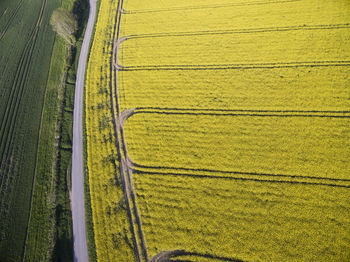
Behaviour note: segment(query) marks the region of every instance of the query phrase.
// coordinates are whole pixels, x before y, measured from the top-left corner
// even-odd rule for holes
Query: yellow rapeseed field
[[[179,107],[183,108],[220,109],[281,110],[285,109],[296,110],[338,110],[345,111],[350,109],[349,93],[350,73],[350,68],[326,67],[316,67],[312,68],[301,68],[297,70],[290,68],[261,69],[249,70],[240,69],[227,71],[223,70],[210,70],[138,71],[122,71],[118,72],[120,105],[123,110],[138,107],[149,107],[174,108]]]
[[[175,251],[174,259],[189,261],[233,261],[239,259],[250,261],[346,261],[350,259],[350,73],[350,2],[345,0],[326,1],[322,0],[161,0],[101,0],[100,12],[89,62],[86,97],[88,167],[97,255],[98,261],[149,261],[167,251]],[[113,110],[118,117],[113,128],[111,101],[115,103]],[[124,187],[120,184],[121,179],[127,179]],[[116,80],[111,73],[111,65],[115,71]],[[126,209],[124,201],[131,204]]]
[[[101,1],[94,39],[91,50],[87,72],[86,89],[86,123],[87,145],[87,160],[94,230],[96,251],[98,261],[119,261],[120,257],[125,261],[131,261],[134,259],[132,243],[129,230],[130,226],[125,207],[119,173],[115,140],[112,122],[110,96],[110,64],[111,42],[113,35],[113,25],[115,21],[115,15],[117,7],[116,1]]]
[[[193,66],[200,65],[206,66],[213,65],[234,65],[241,66],[253,64],[253,67],[262,66],[261,64],[267,64],[273,66],[285,66],[289,63],[306,63],[317,64],[318,62],[349,61],[350,59],[350,50],[347,43],[350,38],[349,24],[348,28],[342,28],[309,30],[275,31],[263,32],[219,34],[219,35],[208,33],[201,35],[172,36],[131,38],[122,43],[122,53],[119,59],[119,63],[123,66],[127,67],[140,66],[158,66],[189,65]]]
[[[316,117],[321,114],[302,115],[293,113],[274,114],[263,112],[259,113],[253,112],[218,112],[212,115],[206,115],[207,111],[199,111],[197,115],[187,115],[194,111],[186,112],[177,111],[168,116],[169,110],[161,114],[143,113],[136,114],[127,120],[124,129],[130,158],[136,163],[142,166],[199,169],[270,174],[281,174],[295,176],[311,176],[329,178],[350,179],[350,123],[350,114],[347,114],[347,118]],[[220,115],[224,113],[233,115]]]
[[[299,184],[294,185],[224,179],[202,178],[148,174],[135,174],[135,183],[148,246],[150,254],[155,254],[163,250],[176,249],[183,249],[202,254],[210,254],[217,257],[238,258],[247,261],[346,261],[349,257],[349,202],[349,188],[334,189],[329,187],[303,185]],[[190,261],[203,261],[203,255],[194,260],[191,256]],[[228,261],[212,259],[211,261]]]
[[[124,7],[126,14],[122,16],[122,35],[184,32],[203,31],[217,31],[239,29],[264,28],[294,26],[301,27],[305,25],[309,26],[314,25],[324,25],[345,24],[349,24],[349,14],[350,2],[346,0],[334,0],[330,1],[318,0],[240,0],[238,1],[226,0],[177,1],[169,0],[164,1],[154,0],[145,1],[141,0],[124,0]],[[140,12],[131,13],[134,10],[139,10]],[[128,16],[128,11],[131,12]]]

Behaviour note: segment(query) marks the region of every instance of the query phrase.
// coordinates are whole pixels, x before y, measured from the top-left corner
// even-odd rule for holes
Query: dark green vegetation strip
[[[62,107],[62,103],[68,99],[64,96],[68,89],[64,86],[65,75],[63,71],[66,67],[67,62],[65,58],[68,53],[68,51],[64,43],[61,39],[57,38],[55,44],[45,98],[45,103],[40,131],[40,135],[35,180],[32,198],[32,205],[26,240],[24,256],[26,261],[50,260],[54,246],[59,250],[60,240],[59,232],[61,228],[61,224],[59,219],[63,209],[68,204],[68,212],[69,210],[69,197],[67,204],[63,205],[66,200],[59,192],[67,191],[65,179],[66,175],[61,175],[61,167],[66,163],[59,161],[58,149],[60,148],[63,135],[61,129],[68,128],[62,125],[58,125],[59,120],[61,123]],[[69,219],[64,225],[69,229]],[[56,235],[55,224],[57,228],[57,238],[55,242]],[[72,249],[67,247],[68,252]],[[64,191],[60,188],[65,187]]]
[[[0,209],[0,261],[73,261],[70,202],[69,198],[72,130],[72,117],[76,63],[80,49],[68,47],[52,30],[49,22],[52,11],[61,5],[75,14],[80,25],[76,36],[78,40],[81,36],[86,22],[88,7],[87,0],[35,0],[30,2],[21,0],[5,0],[0,2],[0,64],[5,66],[0,68]]]
[[[34,179],[38,142],[38,137],[51,57],[55,36],[49,25],[50,13],[61,4],[58,0],[35,0],[31,1],[9,0],[3,0],[0,4],[0,12],[1,16],[0,25],[1,36],[0,47],[0,62],[1,66],[0,75],[0,212],[0,261],[18,261],[22,259],[29,215],[31,202],[32,187]]]

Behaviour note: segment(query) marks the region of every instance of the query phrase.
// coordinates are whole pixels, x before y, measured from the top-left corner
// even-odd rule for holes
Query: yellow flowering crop
[[[216,112],[212,115],[205,115],[213,112],[201,111],[173,111],[174,114],[169,115],[169,110],[162,113],[142,113],[136,114],[127,120],[124,129],[126,136],[126,142],[131,160],[140,165],[154,167],[183,168],[200,170],[201,169],[241,172],[245,173],[279,174],[293,176],[307,176],[346,179],[350,178],[350,147],[350,114],[339,114],[340,118],[335,118],[319,117],[320,113],[309,114],[299,113],[244,112],[239,111],[227,112]]]
[[[125,195],[136,195],[135,203],[130,200],[136,236],[137,248],[146,249],[149,259],[164,252],[177,250],[176,259],[190,261],[218,261],[239,259],[253,261],[343,261],[349,259],[350,233],[350,92],[350,2],[343,0],[326,1],[322,0],[177,0],[124,0],[117,11],[117,0],[101,0],[100,12],[88,70],[86,110],[87,114],[88,160],[97,257],[99,261],[133,261],[134,257],[128,217],[123,205],[122,188],[118,182],[120,176],[110,104],[110,79],[115,80],[118,106],[112,110],[120,117],[117,121],[119,151],[123,155],[122,176],[130,178]],[[117,13],[120,17],[119,38],[116,47],[116,79],[110,76],[112,38]]]
[[[110,98],[110,63],[111,43],[113,36],[113,26],[115,19],[117,1],[103,1],[101,3],[96,27],[96,31],[90,55],[87,73],[86,88],[86,121],[87,143],[87,160],[94,231],[97,257],[98,261],[121,261],[120,258],[124,261],[132,261],[133,257],[133,248],[129,230],[130,227],[123,200],[123,192],[119,177],[117,157],[117,153],[112,122]]]
[[[199,254],[187,258],[191,261],[228,261],[216,259],[205,260],[204,254],[210,254],[217,257],[236,258],[246,261],[344,261],[348,259],[349,233],[350,222],[348,213],[349,201],[349,188],[336,188],[295,184],[283,184],[264,182],[245,181],[226,179],[201,178],[182,176],[173,176],[149,174],[135,174],[135,183],[149,251],[153,255],[163,250],[176,249],[182,249]]]
[[[286,109],[295,110],[338,110],[345,111],[350,109],[349,93],[350,73],[350,68],[326,67],[315,67],[313,68],[301,68],[297,70],[288,68],[246,70],[242,69],[228,71],[224,70],[202,70],[192,71],[188,70],[160,71],[122,71],[118,73],[119,79],[119,95],[122,109],[141,107],[149,107],[174,108],[178,107],[181,100],[181,108],[223,109],[280,110]]]

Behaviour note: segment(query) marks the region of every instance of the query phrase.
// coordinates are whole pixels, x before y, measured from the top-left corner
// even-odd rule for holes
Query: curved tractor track
[[[118,64],[118,55],[120,44],[128,38],[126,37],[120,38],[120,33],[121,19],[124,1],[125,0],[118,0],[118,10],[116,16],[116,21],[113,36],[113,42],[111,62],[111,79],[110,83],[111,99],[111,107],[115,132],[117,150],[118,152],[118,157],[120,164],[120,173],[128,215],[130,223],[130,229],[132,236],[135,257],[137,262],[144,261],[149,262],[148,253],[142,228],[141,219],[138,211],[132,177],[132,172],[127,154],[124,136],[123,125],[127,118],[133,114],[134,110],[132,109],[122,112],[120,110],[118,96],[117,73],[123,67]]]
[[[213,259],[217,261],[222,261],[239,262],[243,262],[242,260],[234,258],[222,257],[209,254],[203,254],[194,252],[190,252],[183,250],[178,250],[162,251],[156,254],[151,260],[151,262],[159,262],[184,261],[186,260],[181,260],[181,257],[185,256],[188,257],[195,257],[197,262],[204,258],[207,259]]]
[[[120,165],[120,172],[128,215],[130,222],[130,229],[132,234],[132,238],[134,246],[134,253],[137,261],[139,262],[143,261],[150,262],[172,261],[169,259],[182,255],[202,257],[219,258],[209,255],[201,255],[196,253],[186,252],[184,250],[162,251],[157,254],[151,259],[149,258],[144,235],[142,228],[141,218],[137,207],[135,190],[134,189],[132,177],[134,165],[128,155],[123,126],[128,118],[135,114],[138,108],[129,109],[121,112],[119,104],[118,93],[118,84],[117,77],[118,71],[123,71],[125,67],[119,64],[118,56],[121,43],[133,37],[131,36],[125,36],[120,38],[121,17],[123,13],[123,4],[124,0],[118,0],[118,9],[114,31],[111,62],[111,82],[110,88],[111,98],[111,108],[114,128],[115,130],[116,143]],[[240,261],[227,258],[223,258],[224,261]]]

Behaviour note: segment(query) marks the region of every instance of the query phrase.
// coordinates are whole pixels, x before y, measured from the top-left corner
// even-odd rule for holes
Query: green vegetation
[[[27,256],[27,251],[25,259],[35,261],[45,255],[45,250],[52,250],[52,261],[72,261],[73,257],[72,225],[69,194],[70,188],[70,177],[72,146],[72,125],[74,102],[75,79],[78,57],[82,40],[77,37],[77,33],[83,29],[77,28],[74,36],[77,40],[74,47],[71,42],[64,44],[63,37],[58,39],[56,43],[56,47],[61,50],[61,54],[56,56],[66,60],[62,63],[64,69],[61,73],[60,83],[61,87],[58,91],[57,101],[51,101],[48,98],[48,104],[57,106],[56,110],[47,112],[48,117],[55,119],[54,125],[50,125],[52,132],[51,140],[56,142],[52,144],[53,153],[51,161],[42,161],[42,167],[48,162],[53,164],[50,169],[46,166],[46,171],[41,174],[51,174],[51,182],[42,175],[42,184],[46,184],[46,188],[53,184],[54,188],[54,195],[45,197],[37,196],[42,202],[38,206],[50,208],[50,203],[46,200],[54,198],[53,212],[51,212],[51,220],[55,229],[51,243],[46,239],[48,235],[42,232],[38,235],[34,235],[37,243],[34,245],[29,241],[25,244],[34,246],[33,253],[33,257]],[[81,3],[81,1],[75,2],[71,0],[62,2],[62,6],[73,12],[77,9],[77,2]],[[73,16],[78,21],[81,16],[87,17],[85,13],[89,10],[78,7],[79,12]],[[39,211],[37,214],[37,220],[44,220],[45,217]],[[51,223],[46,222],[47,226],[47,232],[53,229]],[[81,23],[76,23],[83,28],[86,22],[84,19]],[[37,247],[39,242],[42,251],[41,254]],[[35,189],[40,188],[40,183],[37,183]],[[46,216],[46,221],[50,220],[50,216]],[[36,222],[32,223],[33,229],[36,225]],[[43,148],[47,146],[43,141]],[[53,64],[56,60],[53,55]],[[41,141],[45,139],[40,137]]]
[[[47,87],[39,144],[37,166],[32,203],[31,215],[29,223],[28,230],[25,253],[25,258],[27,261],[48,260],[51,256],[52,250],[55,244],[55,232],[54,227],[56,223],[55,216],[56,205],[58,205],[57,191],[57,187],[60,177],[56,175],[57,147],[52,142],[58,144],[59,140],[57,137],[59,133],[59,129],[57,128],[58,118],[64,94],[64,76],[62,73],[66,66],[67,62],[65,58],[67,50],[63,39],[56,38],[53,56],[57,59],[53,59],[50,68],[50,74]]]
[[[0,83],[1,94],[0,99],[0,146],[0,183],[1,187],[0,206],[0,261],[50,261],[73,261],[71,215],[69,198],[72,130],[72,119],[75,77],[81,33],[86,22],[88,7],[87,0],[42,1],[36,0],[29,3],[18,1],[1,1],[0,6],[0,62],[7,65],[1,72]],[[52,30],[49,21],[59,21],[50,17],[54,10],[74,19],[75,33],[69,35],[69,45],[65,43],[64,36],[55,38],[55,34]],[[69,46],[77,38],[77,48]],[[20,27],[18,21],[27,26]],[[62,8],[57,9],[61,4]]]
[[[0,8],[1,19],[0,26],[1,35],[0,48],[0,65],[6,65],[1,68],[0,87],[0,193],[0,261],[17,261],[21,260],[24,250],[28,220],[31,206],[31,197],[35,174],[38,145],[38,138],[48,76],[55,35],[48,24],[52,11],[60,5],[58,0],[48,1],[44,0],[22,1],[5,0],[1,1]]]

